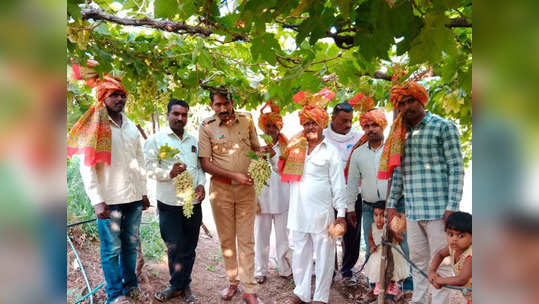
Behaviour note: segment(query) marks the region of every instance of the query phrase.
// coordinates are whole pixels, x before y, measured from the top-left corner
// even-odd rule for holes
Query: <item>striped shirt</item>
[[[413,220],[431,220],[442,219],[445,210],[458,211],[463,189],[464,169],[458,130],[454,123],[442,118],[427,111],[425,117],[413,128],[408,128],[403,155],[403,165],[394,170],[390,196],[387,202],[387,208],[394,208],[399,198],[404,196],[406,218]]]

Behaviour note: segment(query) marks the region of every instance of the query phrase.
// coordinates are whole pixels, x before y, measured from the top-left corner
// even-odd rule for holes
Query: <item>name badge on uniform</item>
[[[214,136],[214,139],[220,139],[224,138],[224,134],[222,134]]]
[[[191,148],[192,152],[192,153],[196,153],[197,151],[195,150],[197,150],[195,146],[193,144]]]

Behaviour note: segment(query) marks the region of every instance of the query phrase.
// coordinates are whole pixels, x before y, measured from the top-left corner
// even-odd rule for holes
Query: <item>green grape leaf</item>
[[[246,157],[248,157],[252,159],[253,160],[258,160],[259,158],[259,157],[255,152],[251,151],[250,150],[247,154],[246,152]]]
[[[270,136],[266,134],[261,134],[260,136],[263,140],[269,144],[273,144],[273,138]]]
[[[155,17],[160,18],[171,18],[175,16],[178,10],[178,4],[177,0],[158,0],[154,1],[154,13]]]

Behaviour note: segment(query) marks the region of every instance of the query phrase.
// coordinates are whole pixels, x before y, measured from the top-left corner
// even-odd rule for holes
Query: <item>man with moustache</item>
[[[154,297],[162,303],[175,297],[181,297],[187,303],[200,303],[190,290],[191,274],[196,254],[195,250],[197,246],[202,218],[202,210],[200,202],[205,198],[204,186],[205,182],[205,175],[198,160],[198,144],[196,139],[184,130],[187,121],[189,106],[184,100],[170,99],[167,108],[167,116],[169,123],[169,127],[165,128],[160,132],[149,137],[144,146],[145,166],[149,177],[156,180],[156,194],[161,236],[167,247],[169,272],[171,277],[169,287],[156,293]],[[183,199],[177,197],[173,178],[187,170],[193,179],[195,197],[192,216],[188,219],[184,215],[184,204]],[[171,159],[162,159],[158,158],[160,147],[166,145],[176,149],[180,152]]]
[[[240,281],[244,289],[243,300],[248,303],[263,303],[256,295],[257,287],[254,277],[255,268],[254,261],[254,224],[257,206],[256,201],[256,195],[252,180],[247,173],[251,159],[245,155],[251,151],[274,154],[274,150],[270,147],[260,147],[255,127],[251,115],[247,113],[235,112],[232,97],[225,88],[210,92],[210,104],[216,115],[204,120],[199,130],[199,156],[203,170],[212,175],[210,186],[210,201],[216,226],[220,241],[229,285],[221,294],[222,300],[231,300],[238,291]]]
[[[293,304],[305,302],[311,302],[311,282],[313,270],[313,260],[316,255],[316,262],[314,272],[316,279],[315,289],[312,304],[328,303],[331,283],[334,270],[335,250],[335,242],[328,233],[328,226],[334,221],[346,228],[345,218],[346,206],[344,168],[339,153],[335,147],[329,144],[322,131],[327,127],[329,116],[323,107],[336,95],[329,90],[325,89],[312,96],[300,97],[304,92],[297,93],[294,100],[305,106],[299,114],[300,123],[304,128],[302,132],[291,139],[287,148],[279,163],[279,169],[282,181],[290,183],[290,202],[288,222],[288,227],[292,233],[293,251],[292,269],[294,280],[296,286],[292,294],[284,303]],[[336,221],[334,210],[338,210]]]
[[[272,138],[272,143],[275,154],[271,159],[271,175],[258,198],[259,205],[260,209],[256,217],[255,222],[255,280],[260,284],[264,283],[267,278],[268,263],[270,246],[270,237],[273,225],[275,233],[276,265],[280,276],[284,278],[290,278],[292,273],[290,263],[287,257],[289,246],[287,223],[290,190],[288,184],[282,182],[278,171],[277,164],[281,154],[286,149],[288,142],[287,138],[280,132],[283,126],[283,121],[280,111],[280,107],[270,99],[260,110],[260,116],[258,122],[258,126],[264,133]],[[272,110],[269,112],[263,112],[268,106]]]
[[[94,208],[97,218],[97,225],[100,242],[101,263],[106,283],[107,303],[128,303],[126,296],[135,297],[139,293],[136,272],[137,250],[139,243],[138,237],[142,211],[148,208],[150,203],[146,195],[146,180],[140,134],[136,126],[123,112],[127,97],[127,92],[119,79],[105,74],[101,80],[92,72],[93,77],[85,79],[89,85],[96,86],[96,95],[98,102],[87,111],[72,128],[67,138],[68,156],[79,154],[84,155],[80,167],[81,176],[88,196]]]
[[[458,211],[463,189],[464,169],[458,129],[455,124],[424,109],[428,99],[428,92],[420,85],[413,81],[394,85],[390,92],[390,99],[400,112],[394,122],[389,136],[383,149],[379,168],[378,177],[384,179],[392,178],[390,194],[386,204],[389,223],[397,213],[396,206],[399,199],[404,195],[407,235],[411,259],[423,272],[428,272],[429,262],[438,250],[447,245],[444,229],[445,220],[453,211]],[[414,269],[412,274],[414,288],[412,303],[428,303],[429,282]],[[447,289],[432,289],[432,304],[449,303],[449,293]],[[449,265],[444,265],[437,270],[443,276],[449,276],[451,272]]]
[[[336,105],[333,110],[330,123],[323,133],[329,143],[335,146],[340,155],[340,158],[344,166],[349,158],[353,146],[362,137],[362,133],[352,129],[353,111],[353,107],[347,101]],[[357,281],[353,274],[353,268],[358,259],[361,239],[361,225],[354,224],[357,218],[361,216],[361,196],[358,191],[356,200],[357,204],[349,208],[346,216],[347,220],[347,229],[346,233],[343,237],[343,260],[341,270],[342,282],[344,286],[355,286]]]
[[[366,245],[366,260],[370,254],[368,238],[370,228],[373,222],[373,206],[378,202],[385,202],[387,196],[388,184],[388,180],[381,180],[377,178],[377,174],[381,155],[383,150],[383,144],[384,137],[383,132],[387,124],[384,112],[379,109],[373,109],[360,115],[360,124],[365,134],[355,145],[348,165],[348,179],[347,186],[348,208],[352,208],[355,204],[358,191],[358,187],[361,183],[362,199],[362,217],[360,220],[363,226],[363,235]]]

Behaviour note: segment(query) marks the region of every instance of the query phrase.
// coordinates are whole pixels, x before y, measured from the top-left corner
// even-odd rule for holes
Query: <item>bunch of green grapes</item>
[[[186,169],[185,171],[180,174],[174,178],[174,182],[176,190],[176,196],[182,199],[184,203],[183,208],[183,213],[186,218],[190,218],[193,213],[193,203],[194,197],[193,178]]]
[[[82,20],[71,23],[69,23],[67,27],[67,37],[71,43],[77,44],[78,48],[82,50],[86,50],[90,39],[90,35],[92,30],[90,25],[87,20]]]
[[[157,156],[159,160],[162,160],[172,158],[181,151],[178,150],[178,149],[168,146],[168,144],[166,144],[159,147],[158,156]]]
[[[257,195],[260,195],[264,186],[267,185],[267,182],[271,175],[271,169],[269,163],[264,158],[260,158],[255,160],[255,159],[251,160],[250,164],[248,168],[248,173],[251,177],[253,179],[255,188]]]

